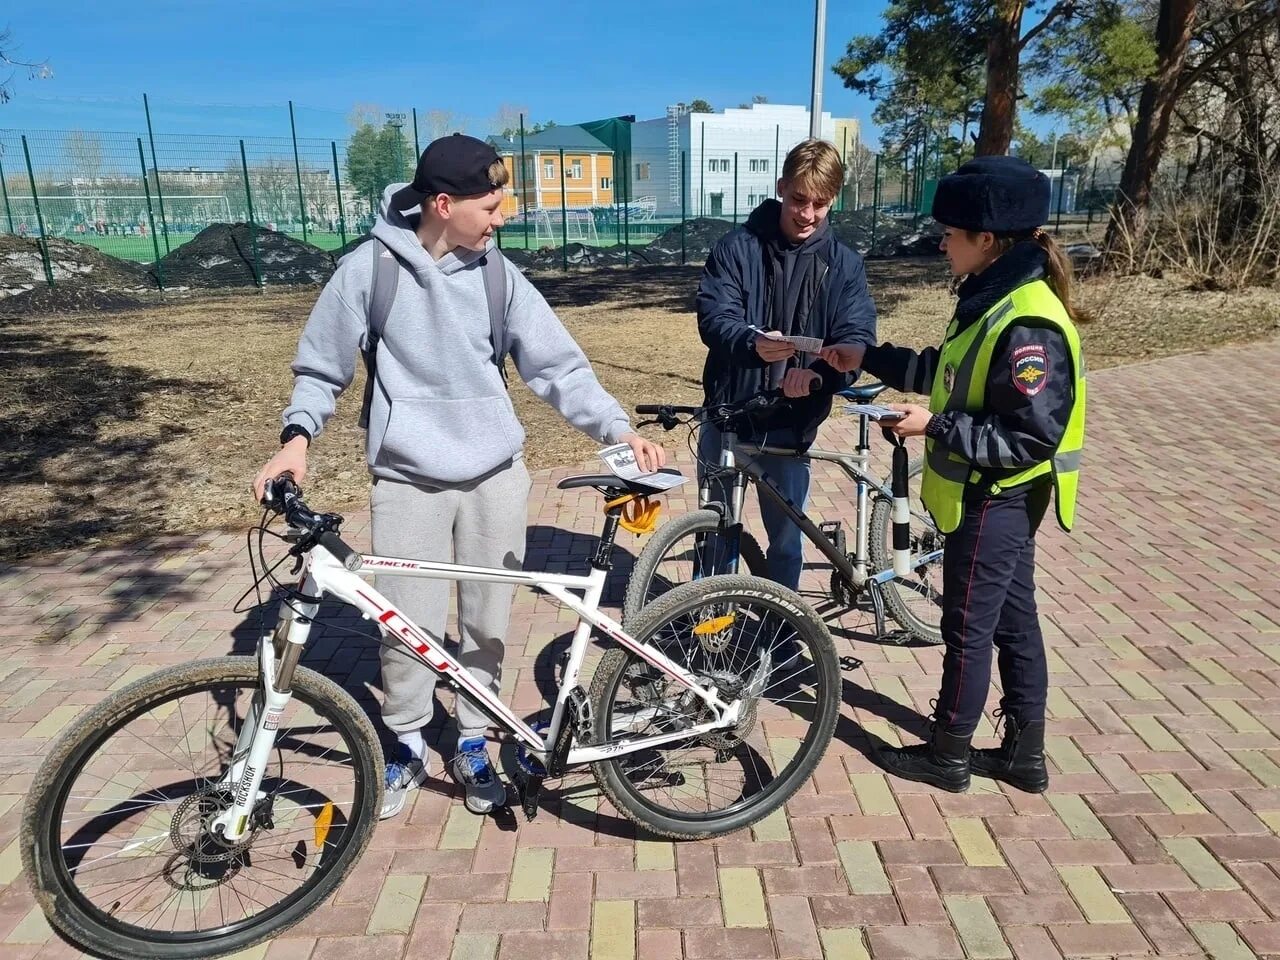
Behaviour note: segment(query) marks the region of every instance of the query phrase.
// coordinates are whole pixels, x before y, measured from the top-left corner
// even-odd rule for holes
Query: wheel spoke
[[[204,679],[187,679],[178,667],[168,693],[149,691],[145,702],[112,704],[98,730],[90,725],[76,735],[91,742],[75,770],[51,771],[43,809],[40,833],[55,837],[50,880],[83,916],[80,923],[144,941],[178,937],[193,942],[259,926],[266,936],[282,909],[304,897],[316,907],[338,882],[336,853],[366,835],[373,822],[372,744],[361,728],[295,679],[294,696],[280,726],[254,811],[239,842],[226,841],[212,831],[213,820],[229,807],[234,784],[221,783],[258,683],[256,669],[229,670],[234,680],[220,680],[210,665],[193,665]],[[317,827],[317,817],[326,809],[336,814],[327,827]]]

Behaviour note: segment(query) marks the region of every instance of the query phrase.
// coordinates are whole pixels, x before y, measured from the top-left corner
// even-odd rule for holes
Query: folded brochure
[[[654,472],[646,473],[637,466],[634,453],[627,443],[618,443],[600,450],[598,455],[615,475],[625,480],[636,482],[661,490],[669,490],[684,483],[689,479],[678,472]]]
[[[818,353],[822,348],[825,342],[821,338],[785,335],[777,331],[768,331],[751,324],[751,329],[772,339],[791,343],[799,353]]]
[[[797,336],[784,336],[782,339],[793,344],[798,352],[803,353],[817,353],[823,346],[824,341],[820,338]]]
[[[895,410],[887,406],[875,404],[848,404],[843,408],[847,414],[865,416],[875,420],[890,420],[901,419],[906,415],[901,411]]]

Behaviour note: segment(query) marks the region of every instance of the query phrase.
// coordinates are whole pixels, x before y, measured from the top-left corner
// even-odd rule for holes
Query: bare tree
[[[100,135],[73,129],[66,137],[64,143],[64,154],[74,177],[82,178],[88,181],[90,185],[95,184],[102,175],[103,163],[103,144]]]
[[[429,142],[452,133],[460,126],[457,115],[452,111],[440,109],[432,109],[425,114],[425,128]]]
[[[863,188],[874,190],[874,178],[875,154],[858,140],[846,158],[846,189],[852,194],[851,199],[852,209],[859,209],[862,205]]]
[[[522,105],[508,104],[504,103],[498,107],[489,122],[490,132],[495,135],[510,138],[519,134],[521,117],[528,115],[528,108]]]
[[[1259,175],[1268,153],[1259,122],[1258,80],[1253,71],[1247,45],[1255,37],[1276,31],[1280,6],[1277,0],[1248,0],[1227,4],[1221,12],[1196,0],[1161,0],[1156,32],[1157,66],[1143,87],[1131,143],[1107,234],[1106,247],[1111,254],[1143,241],[1153,185],[1166,145],[1172,120],[1180,101],[1194,86],[1222,69],[1236,76],[1224,91],[1228,102],[1234,97],[1241,101],[1230,105],[1240,124],[1234,135],[1245,180],[1252,182],[1242,196],[1248,205],[1237,212],[1247,220],[1262,210],[1257,201]],[[1264,49],[1260,63],[1269,63],[1269,72],[1274,72],[1274,53]],[[1206,22],[1197,28],[1197,6],[1205,8]],[[1191,131],[1202,135],[1210,132],[1202,129]]]
[[[46,79],[53,76],[53,71],[47,60],[43,61],[29,61],[21,58],[18,54],[19,48],[10,30],[7,28],[0,32],[0,64],[9,69],[8,75],[0,79],[0,104],[9,102],[12,98],[12,81],[19,70],[25,70],[29,79]]]
[[[354,131],[364,126],[380,126],[384,119],[384,111],[381,105],[373,103],[357,102],[352,107],[347,116],[347,121]]]

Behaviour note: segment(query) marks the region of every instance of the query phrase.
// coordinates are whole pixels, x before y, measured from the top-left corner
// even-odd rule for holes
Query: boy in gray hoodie
[[[372,548],[375,554],[519,569],[524,555],[529,477],[522,460],[524,435],[496,364],[482,261],[493,249],[493,232],[505,222],[500,208],[509,173],[490,144],[456,133],[433,142],[421,155],[413,184],[388,186],[371,241],[344,257],[310,314],[292,367],[296,385],[283,417],[282,448],[255,477],[254,494],[260,501],[266,481],[288,471],[304,482],[307,449],[334,411],[337,398],[355,377],[357,356],[368,344],[374,256],[394,256],[400,271],[395,297],[376,348],[376,379],[369,408],[366,455],[371,475]],[[663,450],[633,432],[623,408],[600,385],[582,351],[535,288],[506,260],[505,338],[516,369],[528,386],[573,425],[601,443],[628,442],[640,467],[654,470],[665,462]],[[381,649],[384,696],[382,719],[399,739],[388,764],[383,818],[396,815],[428,774],[423,728],[432,718],[435,674],[386,644]],[[460,581],[458,588],[461,663],[497,693],[514,586]],[[465,787],[467,809],[481,814],[505,803],[505,793],[486,751],[487,716],[464,695],[457,700],[458,748],[449,772]],[[445,634],[450,581],[378,576],[378,590],[435,637]]]

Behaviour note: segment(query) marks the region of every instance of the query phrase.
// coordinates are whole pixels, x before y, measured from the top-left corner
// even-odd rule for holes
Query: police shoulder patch
[[[1011,370],[1013,382],[1019,391],[1030,397],[1036,395],[1042,391],[1047,383],[1049,370],[1046,350],[1042,344],[1027,344],[1014,349],[1011,358]]]

